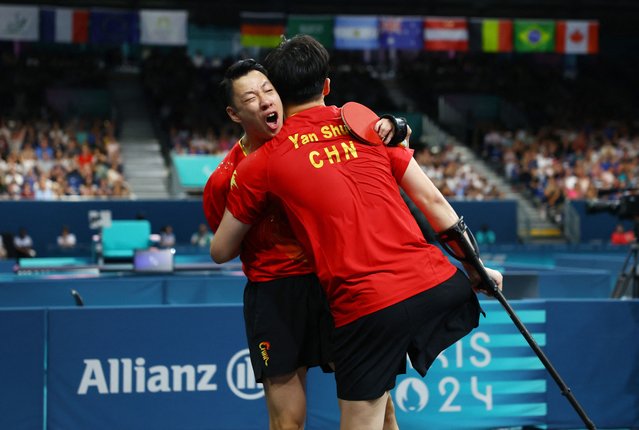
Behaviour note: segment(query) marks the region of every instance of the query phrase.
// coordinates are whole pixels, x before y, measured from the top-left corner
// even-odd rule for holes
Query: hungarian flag
[[[89,40],[89,10],[61,8],[54,8],[52,9],[41,9],[40,26],[41,24],[40,39],[45,42],[66,43],[87,43]]]
[[[514,28],[515,42],[515,50],[519,52],[553,52],[555,47],[555,25],[554,21],[542,20],[515,20]]]
[[[556,51],[560,53],[571,54],[593,54],[598,52],[598,43],[599,23],[596,21],[558,21],[556,28]]]
[[[330,15],[289,15],[287,27],[287,37],[292,37],[299,34],[303,34],[312,36],[326,48],[331,50],[333,47],[333,24],[334,18]]]
[[[468,33],[467,20],[463,18],[433,17],[427,17],[424,21],[424,49],[432,51],[468,51]]]
[[[241,45],[247,47],[273,48],[278,46],[281,40],[281,36],[285,35],[285,15],[281,13],[264,13],[242,12],[240,16],[241,22]]]

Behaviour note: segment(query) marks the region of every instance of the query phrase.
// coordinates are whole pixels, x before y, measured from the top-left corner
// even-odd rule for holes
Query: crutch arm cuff
[[[462,215],[454,225],[443,231],[437,233],[437,239],[444,249],[447,252],[456,259],[462,262],[469,262],[473,256],[471,254],[479,258],[479,250],[475,239],[472,233],[466,224]],[[452,245],[456,245],[457,248],[463,252],[463,256],[453,250]]]
[[[408,125],[406,119],[402,117],[396,117],[390,114],[384,114],[380,116],[380,119],[389,119],[393,124],[395,132],[392,139],[390,141],[387,146],[397,146],[406,139],[408,132]]]

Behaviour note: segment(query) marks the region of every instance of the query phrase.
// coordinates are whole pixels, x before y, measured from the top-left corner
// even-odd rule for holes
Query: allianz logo
[[[96,393],[102,395],[136,393],[206,392],[218,391],[218,365],[213,363],[197,364],[181,364],[165,365],[157,364],[150,366],[145,358],[109,358],[105,360],[94,358],[83,359],[84,367],[77,391],[78,396]],[[252,400],[264,397],[263,385],[256,382],[250,363],[249,350],[245,349],[238,352],[229,360],[226,371],[226,380],[228,387],[237,397],[247,400]]]

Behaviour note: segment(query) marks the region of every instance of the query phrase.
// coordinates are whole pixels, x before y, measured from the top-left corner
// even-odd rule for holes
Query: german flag
[[[241,45],[247,47],[273,48],[278,46],[281,40],[281,36],[285,34],[285,15],[281,13],[269,13],[243,12],[240,14],[241,22]]]

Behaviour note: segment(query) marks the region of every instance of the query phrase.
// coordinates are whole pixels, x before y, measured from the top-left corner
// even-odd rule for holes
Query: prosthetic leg
[[[495,297],[504,308],[513,322],[519,330],[557,384],[563,394],[568,400],[582,420],[587,429],[594,430],[595,426],[563,380],[517,315],[495,283],[489,276],[480,259],[477,244],[472,234],[461,217],[455,225],[439,234],[438,239],[446,251],[455,259],[471,265],[480,276],[484,290],[489,294]],[[454,250],[453,246],[461,251],[463,255],[458,255]]]

